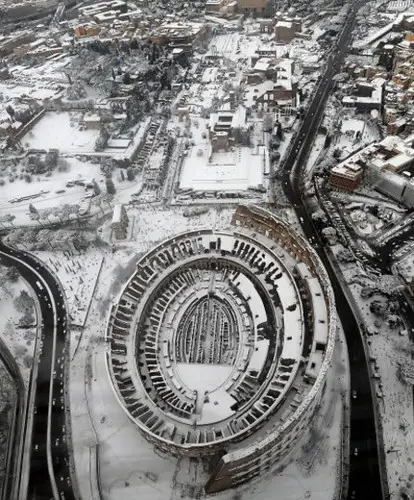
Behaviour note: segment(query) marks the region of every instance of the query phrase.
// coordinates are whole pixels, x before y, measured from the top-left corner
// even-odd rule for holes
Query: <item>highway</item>
[[[63,296],[58,283],[48,269],[33,257],[22,251],[10,248],[0,242],[0,260],[6,265],[15,266],[37,295],[40,304],[42,321],[41,350],[38,365],[38,371],[35,396],[35,407],[29,410],[33,411],[32,441],[30,445],[30,471],[28,471],[28,487],[27,496],[24,495],[25,486],[24,471],[21,471],[20,484],[20,498],[26,498],[30,500],[49,500],[53,498],[64,500],[75,500],[71,481],[69,444],[66,439],[65,398],[65,352],[67,320]],[[27,435],[31,429],[26,429]]]
[[[337,311],[345,333],[349,355],[350,367],[351,389],[356,392],[357,398],[351,398],[350,461],[348,499],[374,498],[378,500],[385,497],[382,487],[380,472],[371,383],[367,361],[365,354],[362,335],[349,303],[337,278],[319,235],[314,226],[306,205],[301,187],[302,171],[324,112],[325,105],[332,87],[332,78],[340,67],[346,54],[354,25],[356,12],[361,4],[356,3],[350,11],[338,40],[328,59],[326,70],[318,82],[313,98],[287,155],[281,165],[281,177],[284,193],[294,208],[306,237],[313,245],[328,272],[335,294]]]

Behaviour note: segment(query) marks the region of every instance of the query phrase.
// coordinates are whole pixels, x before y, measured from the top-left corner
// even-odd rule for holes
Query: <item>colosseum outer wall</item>
[[[253,446],[223,455],[214,469],[206,486],[206,493],[214,493],[243,483],[268,471],[272,465],[284,458],[292,451],[301,433],[309,426],[316,408],[319,404],[321,399],[334,348],[337,327],[334,297],[326,271],[316,253],[298,235],[294,238],[288,226],[280,220],[275,218],[270,212],[256,207],[239,206],[232,220],[235,225],[247,227],[275,239],[278,243],[292,253],[297,260],[301,260],[314,269],[323,285],[323,289],[328,305],[330,326],[329,341],[325,354],[323,365],[309,394],[294,414],[277,430],[262,441]]]

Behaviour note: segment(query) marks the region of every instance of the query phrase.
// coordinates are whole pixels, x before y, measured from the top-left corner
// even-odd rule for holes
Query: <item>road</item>
[[[355,3],[355,7],[351,9],[339,38],[328,59],[326,71],[322,76],[315,91],[314,96],[287,156],[282,164],[282,186],[286,196],[294,208],[306,237],[313,245],[328,272],[335,294],[337,311],[345,333],[350,360],[351,389],[356,391],[357,397],[351,399],[350,462],[348,498],[362,499],[369,498],[381,499],[385,496],[382,490],[372,394],[370,376],[361,333],[351,308],[334,271],[333,267],[324,249],[323,244],[314,226],[307,207],[304,202],[301,187],[302,171],[324,112],[326,102],[332,87],[332,78],[340,67],[347,51],[351,35],[355,22],[355,14],[360,5]]]
[[[66,439],[65,400],[65,366],[64,362],[65,352],[67,320],[63,297],[58,283],[49,270],[33,257],[22,251],[9,248],[0,242],[0,256],[3,263],[16,267],[38,296],[43,324],[42,333],[42,351],[39,358],[35,398],[35,406],[33,410],[33,429],[27,499],[33,500],[49,500],[55,496],[63,500],[75,500],[71,482],[69,455],[69,444]],[[47,446],[51,447],[48,458]],[[48,423],[50,427],[50,436],[48,436]]]

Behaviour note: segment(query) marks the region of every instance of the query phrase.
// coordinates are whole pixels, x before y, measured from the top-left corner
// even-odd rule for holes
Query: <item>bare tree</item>
[[[7,223],[14,227],[14,222],[13,222],[16,218],[17,217],[13,214],[6,214],[3,218],[5,221]]]

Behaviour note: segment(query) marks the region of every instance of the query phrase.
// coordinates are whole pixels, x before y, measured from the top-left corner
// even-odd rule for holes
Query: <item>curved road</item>
[[[38,372],[36,384],[35,405],[33,409],[33,427],[27,499],[33,500],[49,500],[54,497],[69,500],[75,500],[71,483],[69,461],[70,455],[66,439],[65,406],[65,392],[64,363],[67,320],[63,297],[57,282],[49,270],[32,256],[19,250],[9,248],[0,241],[0,257],[4,264],[16,267],[37,294],[40,305],[43,325],[42,332],[42,350],[38,364]],[[48,423],[50,427],[50,437],[48,433]],[[26,488],[21,482],[20,488]],[[50,454],[47,449],[49,445]]]
[[[7,476],[5,477],[1,492],[1,498],[6,499],[12,498],[15,490],[15,486],[13,479],[19,472],[21,463],[20,458],[15,452],[19,445],[21,438],[21,431],[23,427],[25,418],[24,411],[25,407],[26,389],[20,370],[12,354],[5,343],[0,338],[0,358],[13,381],[15,385],[16,395],[16,403],[14,424],[11,436],[9,436],[9,441],[6,468],[8,462]]]
[[[374,412],[370,377],[361,333],[348,301],[335,274],[333,267],[325,252],[318,233],[313,225],[312,220],[303,199],[300,183],[301,174],[300,169],[305,165],[307,156],[318,128],[332,85],[332,78],[340,67],[347,50],[354,24],[356,12],[360,5],[356,3],[351,9],[339,38],[329,57],[326,71],[319,81],[314,96],[287,156],[282,165],[282,184],[285,195],[294,207],[305,235],[315,248],[327,271],[334,289],[337,309],[345,334],[350,358],[351,388],[357,391],[357,398],[351,400],[350,464],[348,498],[362,499],[369,498],[382,499],[383,495],[379,464]]]

